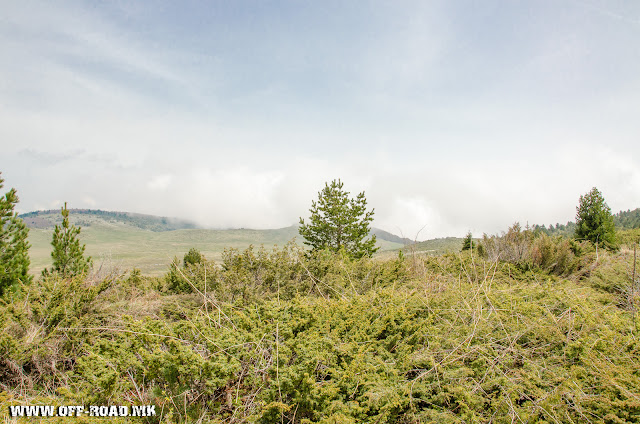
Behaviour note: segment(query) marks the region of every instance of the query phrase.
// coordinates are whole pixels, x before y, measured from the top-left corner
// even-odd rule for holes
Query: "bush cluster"
[[[534,231],[528,228],[523,230],[519,224],[516,223],[500,236],[489,236],[485,234],[478,250],[482,256],[492,261],[504,261],[516,264],[524,269],[538,268],[559,276],[568,276],[589,265],[594,259],[594,248],[588,241],[578,241],[560,236],[550,236],[540,231]]]
[[[172,293],[195,293],[204,294],[217,300],[239,304],[247,304],[273,298],[288,300],[298,296],[319,296],[325,298],[343,297],[347,294],[363,293],[375,287],[384,287],[395,284],[402,284],[407,274],[407,270],[403,260],[381,261],[365,258],[355,259],[344,251],[334,252],[329,250],[305,251],[298,245],[290,243],[280,249],[276,247],[270,251],[262,247],[257,249],[252,246],[242,251],[235,249],[225,249],[222,262],[218,265],[204,258],[193,263],[187,260],[187,256],[196,254],[190,251],[180,265],[179,259],[175,258],[166,277],[167,290]]]

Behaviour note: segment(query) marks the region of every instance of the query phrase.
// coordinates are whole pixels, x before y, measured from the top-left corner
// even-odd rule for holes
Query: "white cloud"
[[[173,176],[169,174],[165,174],[163,175],[159,175],[155,176],[147,183],[147,187],[151,190],[155,191],[159,191],[166,190],[169,186],[173,180]]]
[[[83,203],[88,206],[91,207],[95,207],[97,204],[96,200],[90,196],[84,196],[82,199]]]

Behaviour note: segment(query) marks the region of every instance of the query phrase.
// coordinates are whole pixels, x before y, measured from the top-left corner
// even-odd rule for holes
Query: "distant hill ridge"
[[[182,229],[198,229],[203,228],[191,221],[175,218],[165,217],[127,212],[122,212],[87,209],[69,209],[70,213],[70,219],[73,224],[88,227],[98,222],[109,223],[119,223],[145,230],[156,232],[170,231]],[[52,228],[57,224],[62,223],[62,217],[59,209],[55,210],[46,210],[30,212],[19,215],[28,227],[41,229]]]
[[[182,219],[127,212],[108,211],[91,209],[69,209],[72,224],[84,227],[89,227],[97,223],[117,223],[155,232],[161,232],[185,229],[207,229],[194,222]],[[25,213],[20,216],[29,228],[49,229],[62,222],[62,217],[59,209],[51,209]],[[377,228],[372,228],[371,234],[375,234],[378,239],[401,244],[412,244],[411,240],[407,239]]]

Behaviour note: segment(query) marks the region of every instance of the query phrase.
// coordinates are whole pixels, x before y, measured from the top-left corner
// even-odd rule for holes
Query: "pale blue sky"
[[[0,167],[7,186],[18,189],[21,211],[48,209],[67,201],[70,206],[130,211],[188,218],[213,227],[273,228],[289,225],[305,215],[324,182],[340,177],[352,194],[364,190],[376,212],[374,225],[412,237],[425,224],[421,238],[499,231],[515,221],[546,224],[573,219],[579,196],[597,185],[614,211],[640,206],[640,1],[546,1],[286,1],[88,2],[0,1]]]

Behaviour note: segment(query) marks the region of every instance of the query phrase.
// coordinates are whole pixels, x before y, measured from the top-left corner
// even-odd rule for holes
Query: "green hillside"
[[[179,219],[132,213],[79,209],[71,209],[70,222],[83,228],[80,237],[87,247],[86,253],[94,258],[95,265],[114,266],[124,270],[137,267],[146,275],[159,275],[163,273],[174,256],[181,256],[194,246],[210,259],[220,261],[225,248],[246,249],[249,245],[270,247],[283,245],[295,238],[302,243],[296,226],[266,230],[239,229],[217,230],[200,228],[194,223]],[[31,272],[37,275],[46,267],[50,265],[51,239],[53,227],[62,220],[59,210],[28,212],[20,216],[30,228],[29,239],[32,246],[29,252],[31,259]],[[380,249],[377,256],[387,258],[397,255],[396,250],[402,249],[407,252],[437,255],[449,252],[459,252],[463,239],[458,237],[437,238],[417,243],[374,227],[371,233],[376,235]],[[640,228],[640,208],[632,211],[620,212],[614,216],[617,228]],[[547,229],[539,226],[533,226],[546,234],[572,236],[576,224],[572,222]]]
[[[444,238],[438,238],[425,241],[407,246],[404,250],[407,251],[414,251],[417,253],[423,253],[433,255],[437,255],[449,252],[459,252],[463,243],[463,238],[453,237],[446,237]]]
[[[135,267],[147,275],[159,275],[165,272],[174,256],[182,257],[190,248],[195,247],[211,260],[220,261],[225,248],[246,249],[249,245],[270,247],[283,245],[295,238],[302,244],[296,226],[278,229],[262,230],[243,229],[215,230],[198,228],[190,229],[170,229],[172,225],[187,225],[185,221],[119,212],[89,211],[71,209],[70,218],[71,222],[82,227],[80,238],[86,245],[86,254],[92,256],[96,267],[102,266],[115,267],[125,270]],[[53,226],[61,221],[60,211],[48,211],[21,215],[30,228],[29,234],[31,265],[31,272],[36,275],[52,263],[50,255]],[[392,234],[377,230],[378,244],[383,252],[400,248],[403,244],[387,240],[383,237],[400,239]],[[161,224],[165,219],[168,224]]]

